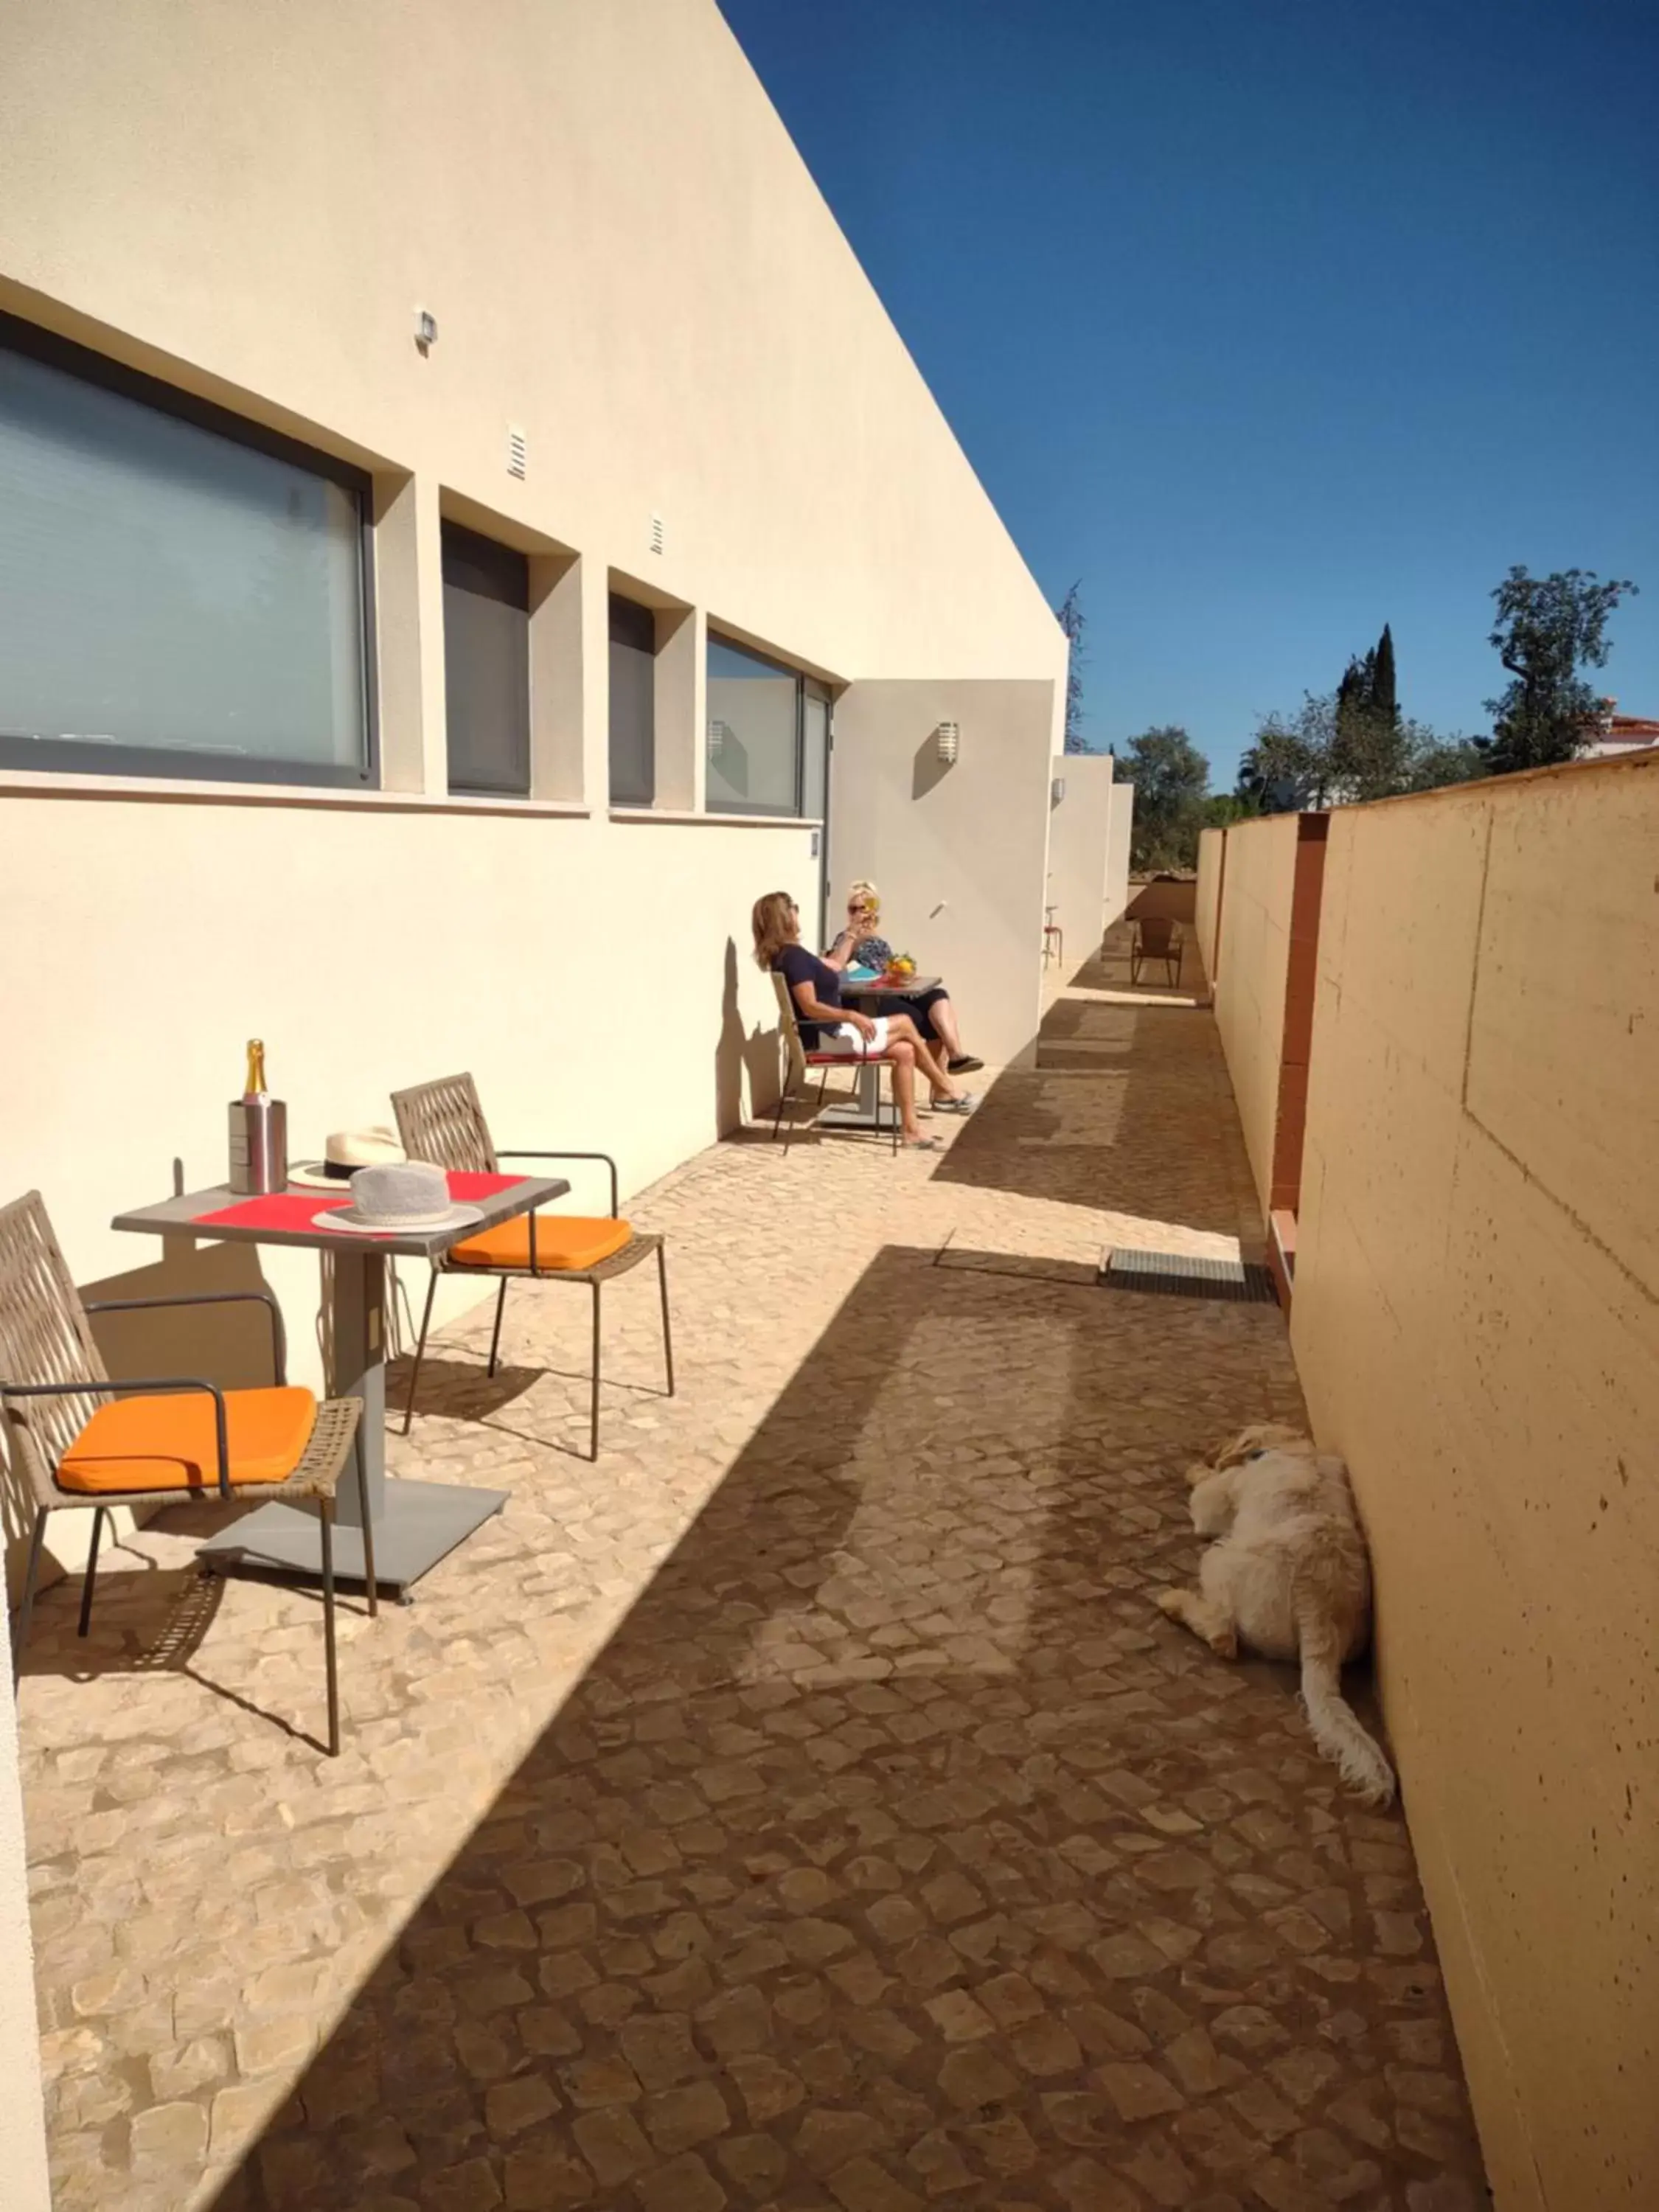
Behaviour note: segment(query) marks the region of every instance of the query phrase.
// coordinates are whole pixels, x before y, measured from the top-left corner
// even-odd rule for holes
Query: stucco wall
[[[1063,796],[1050,803],[1047,902],[1064,934],[1066,968],[1071,974],[1098,952],[1106,924],[1107,883],[1113,794],[1113,762],[1110,756],[1055,755],[1050,763],[1050,782],[1063,784]]]
[[[0,2191],[7,2212],[52,2212],[44,2132],[33,1964],[9,1644],[0,1654],[0,2174],[4,2177]]]
[[[850,878],[867,876],[881,889],[884,934],[926,972],[942,975],[956,1000],[965,1045],[992,1065],[1004,1065],[1030,1046],[1038,1020],[1045,854],[1048,830],[1048,765],[1057,708],[1055,687],[1048,683],[928,682],[856,683],[837,703],[830,835],[835,916]],[[959,757],[949,767],[939,760],[934,733],[939,722],[953,719],[960,725]]]
[[[1292,1340],[1317,1437],[1349,1458],[1375,1555],[1382,1695],[1498,2204],[1507,2212],[1659,2203],[1659,2136],[1651,2088],[1659,2059],[1659,1927],[1652,1912],[1659,1822],[1659,1498],[1652,1480],[1659,1425],[1659,1176],[1654,1172],[1659,990],[1659,757],[1577,768],[1333,815],[1328,854]],[[1223,999],[1241,988],[1246,945],[1228,944]]]
[[[1134,786],[1118,780],[1115,773],[1111,789],[1106,897],[1104,921],[1107,928],[1122,917],[1129,897],[1129,866],[1134,805]]]
[[[1211,828],[1200,832],[1194,930],[1206,982],[1213,989],[1218,976],[1218,948],[1228,831]]]
[[[1216,1015],[1264,1220],[1268,1212],[1278,1119],[1296,874],[1298,817],[1285,815],[1242,826],[1227,832],[1226,890],[1220,919]]]
[[[1066,647],[1056,623],[712,0],[11,0],[0,15],[0,301],[397,471],[415,471],[836,676],[1062,676]],[[527,481],[507,475],[507,426],[527,435]],[[440,324],[428,358],[412,342],[417,303]],[[665,551],[647,550],[651,515],[664,519]]]

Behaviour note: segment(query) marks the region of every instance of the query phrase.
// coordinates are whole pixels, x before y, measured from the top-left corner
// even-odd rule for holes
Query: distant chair
[[[1149,917],[1133,922],[1130,959],[1133,984],[1139,984],[1141,967],[1150,962],[1163,962],[1165,966],[1167,981],[1171,989],[1179,984],[1184,941],[1178,924],[1168,918]]]
[[[890,1054],[854,1054],[806,1050],[802,1039],[797,1012],[786,977],[775,972],[773,977],[780,1012],[781,1032],[785,1044],[787,1065],[773,1128],[773,1142],[782,1127],[786,1157],[793,1138],[793,1124],[784,1125],[784,1111],[792,1097],[805,1085],[808,1067],[822,1067],[823,1071],[814,1113],[823,1113],[830,1068],[840,1066],[856,1071],[869,1065],[876,1066],[878,1105],[880,1098],[880,1069],[892,1065]],[[899,1118],[896,1100],[891,1106],[892,1150],[898,1151]]]
[[[637,1232],[617,1215],[618,1177],[615,1159],[605,1153],[559,1150],[496,1152],[471,1076],[466,1073],[428,1083],[393,1095],[392,1103],[401,1143],[410,1158],[457,1173],[498,1173],[500,1159],[602,1163],[608,1169],[611,1203],[609,1216],[591,1218],[531,1212],[462,1239],[434,1262],[411,1371],[402,1433],[410,1429],[439,1273],[500,1278],[487,1373],[495,1373],[507,1285],[514,1277],[583,1284],[592,1291],[592,1358],[589,1457],[598,1459],[601,1379],[601,1287],[655,1253],[659,1279],[667,1395],[675,1390],[665,1241],[660,1235]]]
[[[332,1542],[337,1486],[358,1441],[361,1400],[317,1401],[308,1389],[286,1386],[281,1313],[268,1291],[220,1291],[84,1303],[76,1289],[38,1191],[0,1208],[0,1392],[13,1459],[33,1496],[36,1514],[12,1648],[15,1667],[28,1632],[49,1515],[75,1507],[95,1515],[82,1590],[78,1634],[88,1634],[100,1537],[112,1508],[204,1500],[315,1506],[319,1517],[330,1755],[340,1752]],[[265,1389],[222,1389],[198,1376],[112,1382],[93,1338],[87,1316],[100,1312],[258,1302],[270,1310],[274,1384]],[[372,1518],[362,1495],[368,1610],[377,1613]]]
[[[1042,956],[1045,967],[1051,957],[1064,965],[1064,945],[1063,929],[1054,919],[1056,910],[1056,907],[1049,906],[1045,910],[1046,918],[1043,930]]]

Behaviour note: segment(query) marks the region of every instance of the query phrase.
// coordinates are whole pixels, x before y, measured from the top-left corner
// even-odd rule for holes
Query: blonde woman
[[[850,885],[848,902],[848,924],[826,957],[827,964],[842,971],[853,963],[880,970],[894,957],[890,943],[877,933],[879,917],[879,894],[874,883],[861,878]],[[964,1051],[953,1005],[946,989],[941,983],[927,990],[900,996],[893,1003],[910,1018],[923,1041],[940,1045],[949,1073],[955,1076],[982,1069],[983,1060]]]
[[[803,1046],[806,1050],[842,1054],[852,1060],[884,1053],[891,1060],[894,1097],[900,1117],[901,1143],[914,1149],[936,1150],[939,1140],[921,1132],[916,1118],[915,1076],[919,1068],[932,1088],[935,1110],[967,1114],[976,1102],[962,1090],[939,1063],[906,1013],[872,1018],[842,1006],[838,971],[800,945],[799,909],[786,892],[773,892],[756,901],[751,920],[756,962],[764,970],[783,975],[796,1008]]]

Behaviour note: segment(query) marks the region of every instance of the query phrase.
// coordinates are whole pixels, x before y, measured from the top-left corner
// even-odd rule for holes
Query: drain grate
[[[1265,1266],[1229,1258],[1213,1258],[1126,1248],[1109,1248],[1103,1257],[1097,1279],[1100,1287],[1149,1294],[1252,1303],[1277,1304],[1277,1296],[1271,1273]]]

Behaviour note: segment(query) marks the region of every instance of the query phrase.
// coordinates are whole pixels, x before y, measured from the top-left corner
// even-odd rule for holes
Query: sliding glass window
[[[612,592],[609,600],[609,730],[610,802],[617,806],[651,806],[655,798],[655,616],[652,609]]]
[[[375,775],[365,541],[368,478],[357,471],[0,315],[0,763],[33,769],[331,784],[366,784]]]
[[[529,653],[529,565],[525,555],[449,522],[441,532],[448,777],[449,790],[467,794],[526,796],[531,789],[531,720]]]
[[[797,672],[711,633],[707,644],[707,808],[709,811],[821,818],[823,813],[828,742],[828,694]]]

